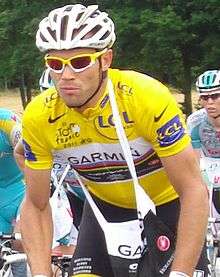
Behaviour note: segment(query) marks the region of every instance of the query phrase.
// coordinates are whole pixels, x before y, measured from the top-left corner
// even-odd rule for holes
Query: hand
[[[169,277],[191,277],[185,273],[177,271],[171,271]]]

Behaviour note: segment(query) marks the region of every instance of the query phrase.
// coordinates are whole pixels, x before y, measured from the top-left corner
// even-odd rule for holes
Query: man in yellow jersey
[[[111,48],[115,40],[114,25],[107,13],[100,11],[96,5],[86,6],[77,4],[66,6],[53,10],[40,22],[36,37],[36,45],[45,55],[45,63],[50,72],[55,87],[49,89],[35,98],[26,108],[23,118],[23,142],[26,160],[25,171],[27,186],[27,195],[23,206],[21,218],[22,233],[33,276],[49,277],[51,273],[50,256],[52,233],[51,213],[49,205],[49,188],[51,167],[55,164],[61,170],[65,170],[66,166],[70,166],[69,176],[72,176],[72,187],[77,188],[83,187],[87,197],[84,208],[76,250],[73,258],[70,276],[100,276],[104,277],[145,276],[194,276],[208,276],[205,254],[199,259],[203,247],[208,215],[208,206],[207,193],[200,176],[199,170],[181,114],[174,99],[165,86],[149,76],[132,71],[125,71],[110,69],[113,53]],[[162,231],[159,237],[155,235],[158,226],[153,230],[157,218],[163,225]],[[170,231],[175,239],[175,253],[169,256],[170,250],[174,243]],[[169,258],[164,264],[160,263],[164,256]],[[140,197],[143,201],[135,201],[140,191]],[[152,206],[156,206],[156,217]],[[140,206],[146,210],[140,212]],[[150,209],[145,208],[150,205]]]

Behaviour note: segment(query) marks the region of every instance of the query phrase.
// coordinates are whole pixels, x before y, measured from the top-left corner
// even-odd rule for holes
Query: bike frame
[[[210,216],[208,221],[206,241],[207,253],[208,258],[210,262],[210,265],[211,277],[216,277],[216,265],[218,254],[220,247],[220,231],[216,224],[220,224],[220,219],[213,216],[213,205],[212,201],[213,197],[213,191],[215,187],[220,187],[220,159],[213,158],[202,156],[200,163],[201,170],[207,180],[205,180],[209,183],[207,184],[209,193],[209,216]]]

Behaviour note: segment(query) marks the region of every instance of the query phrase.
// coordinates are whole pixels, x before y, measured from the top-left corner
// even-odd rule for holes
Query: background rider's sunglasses
[[[87,54],[82,54],[71,57],[67,59],[65,59],[58,57],[46,55],[44,59],[45,59],[45,63],[47,67],[56,73],[62,73],[65,67],[65,65],[69,65],[74,72],[81,72],[90,67],[95,63],[96,59],[106,52],[107,50],[108,49],[104,49],[103,51]]]
[[[220,93],[213,93],[215,94],[204,95],[200,95],[200,99],[205,100],[203,101],[207,101],[210,97],[212,100],[215,100],[219,98],[220,97]]]

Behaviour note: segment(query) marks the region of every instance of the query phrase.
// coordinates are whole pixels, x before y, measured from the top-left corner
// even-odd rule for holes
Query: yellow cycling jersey
[[[82,181],[94,195],[109,203],[123,207],[135,208],[135,196],[131,177],[116,132],[107,87],[97,105],[80,113],[73,108],[68,108],[58,94],[55,88],[50,88],[32,101],[25,110],[23,118],[23,134],[26,162],[27,166],[34,169],[64,168],[67,163],[71,165],[69,177],[75,180],[75,186],[77,182],[73,171],[76,170]],[[190,139],[186,132],[183,118],[174,98],[166,87],[158,81],[146,75],[132,71],[125,71],[114,69],[109,69],[108,76],[113,83],[116,100],[121,118],[130,146],[138,177],[140,183],[157,206],[177,198],[177,194],[168,179],[159,157],[171,156],[181,151],[189,145]]]

